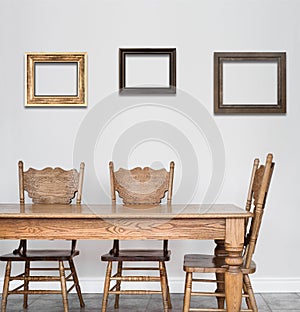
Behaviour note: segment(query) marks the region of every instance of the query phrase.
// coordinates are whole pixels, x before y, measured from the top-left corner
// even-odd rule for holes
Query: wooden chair
[[[163,300],[164,312],[171,308],[171,303],[165,262],[170,260],[170,252],[168,249],[168,241],[164,239],[162,248],[157,250],[141,249],[129,249],[124,250],[119,248],[119,240],[114,240],[113,247],[108,254],[102,255],[101,260],[108,262],[105,281],[103,294],[102,309],[103,312],[107,310],[108,294],[115,294],[115,308],[119,308],[119,294],[154,294],[158,293],[162,294]],[[148,167],[142,169],[140,167],[129,170],[120,168],[118,171],[114,171],[114,166],[112,161],[109,165],[110,172],[111,190],[111,196],[113,203],[116,202],[116,191],[123,200],[124,205],[133,206],[137,209],[142,204],[151,207],[159,205],[166,192],[168,192],[167,199],[168,203],[171,203],[174,171],[174,162],[170,162],[170,169],[168,173],[165,169],[155,170]],[[121,282],[160,282],[161,286],[161,291],[149,290],[121,290]],[[124,267],[122,263],[126,261],[131,262],[154,262],[158,263],[158,267]],[[159,270],[159,276],[141,275],[130,276],[122,274],[125,269],[127,273],[131,270],[135,271],[140,271]],[[117,263],[117,272],[113,275],[112,270],[113,262]],[[111,280],[116,282],[114,286],[110,287]]]
[[[215,255],[193,254],[188,254],[184,256],[184,261],[183,268],[186,273],[184,301],[183,311],[227,311],[224,309],[225,299],[225,292],[224,275],[227,267],[225,261],[226,253],[224,247],[215,249]],[[249,276],[256,271],[256,264],[252,259],[257,241],[261,223],[266,201],[267,194],[274,166],[272,154],[268,154],[265,165],[259,167],[259,160],[255,159],[253,167],[246,205],[246,210],[254,212],[250,222],[246,221],[245,239],[242,270],[243,276],[243,297],[248,308],[240,311],[251,311],[256,312],[258,311],[256,302]],[[218,308],[190,308],[191,296],[212,296],[217,298]],[[210,292],[192,291],[192,282],[212,282],[217,284],[216,292]],[[216,279],[195,278],[193,273],[215,273]]]
[[[77,241],[73,240],[69,249],[65,250],[47,250],[27,249],[27,240],[21,240],[18,248],[12,253],[0,256],[0,261],[6,261],[6,267],[2,298],[2,312],[6,312],[7,298],[9,294],[24,294],[23,306],[26,310],[28,306],[28,294],[52,294],[61,293],[63,298],[64,312],[68,312],[68,302],[67,295],[69,291],[75,287],[77,292],[81,307],[84,307],[84,302],[82,296],[78,279],[73,260],[73,257],[79,255],[79,251],[75,249]],[[84,168],[84,163],[81,163],[79,172],[75,169],[67,171],[60,168],[46,168],[42,170],[38,170],[31,168],[24,173],[23,162],[19,160],[19,192],[21,205],[25,202],[25,190],[35,206],[40,206],[50,204],[58,204],[69,205],[77,192],[76,202],[79,204],[81,201],[83,180]],[[60,282],[61,290],[45,290],[29,289],[30,282],[52,282],[54,281]],[[13,276],[11,271],[13,262],[25,262],[25,269],[23,273]],[[58,267],[54,268],[46,267],[31,267],[31,262],[57,262]],[[59,277],[52,274],[44,275],[31,274],[32,271],[52,271],[59,270]],[[9,286],[11,281],[21,281],[22,284],[11,290]],[[71,288],[67,289],[67,282],[72,282]],[[64,262],[68,262],[68,267],[64,267]]]

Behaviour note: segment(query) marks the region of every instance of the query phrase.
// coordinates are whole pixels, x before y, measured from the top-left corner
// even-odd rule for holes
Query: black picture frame
[[[119,90],[120,94],[125,95],[143,95],[150,94],[148,95],[163,94],[176,94],[176,48],[119,48]],[[151,57],[156,56],[166,56],[169,58],[168,65],[169,65],[168,72],[168,86],[158,87],[160,86],[150,87],[152,86],[147,87],[143,86],[142,87],[136,86],[132,87],[127,85],[126,74],[130,69],[126,68],[126,56],[147,56]]]

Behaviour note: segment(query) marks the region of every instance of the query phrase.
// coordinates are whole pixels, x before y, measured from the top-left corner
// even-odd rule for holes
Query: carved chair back
[[[249,268],[251,263],[255,248],[261,224],[265,206],[268,191],[274,167],[275,164],[272,162],[273,158],[273,154],[268,154],[265,165],[259,166],[259,162],[257,158],[254,163],[250,186],[247,199],[246,210],[253,212],[253,216],[251,220],[247,234],[245,238],[245,242],[244,263],[246,268]]]
[[[116,194],[117,192],[125,205],[134,205],[138,208],[138,205],[158,205],[165,196],[167,191],[167,202],[170,203],[172,199],[172,195],[174,171],[174,162],[170,161],[170,166],[169,173],[165,168],[156,170],[148,167],[143,168],[137,167],[130,170],[121,168],[115,172],[112,160],[109,164],[111,191],[111,196],[112,202],[116,202]],[[109,252],[117,255],[119,252],[119,240],[114,240],[113,249]],[[166,255],[168,252],[168,240],[163,240],[163,250]]]
[[[125,205],[137,205],[141,204],[156,205],[160,203],[161,199],[165,197],[165,193],[167,192],[167,199],[169,203],[172,198],[172,194],[174,170],[174,161],[170,162],[170,168],[169,173],[165,168],[157,170],[147,167],[144,168],[138,167],[129,170],[121,168],[118,171],[114,171],[114,165],[112,161],[109,164],[110,173],[111,193],[112,202],[116,202],[116,192],[117,192]]]
[[[84,163],[81,163],[79,173],[76,169],[64,170],[60,168],[52,168],[48,167],[41,170],[30,168],[24,172],[23,162],[20,160],[18,164],[19,168],[19,187],[20,203],[24,203],[25,199],[25,190],[34,204],[70,204],[77,192],[76,203],[81,203],[84,168]]]
[[[30,168],[26,171],[24,171],[24,166],[23,161],[18,161],[19,177],[19,195],[20,203],[25,203],[25,191],[27,192],[28,196],[32,200],[33,204],[70,204],[76,195],[76,203],[81,204],[84,170],[85,164],[81,162],[79,173],[76,169],[64,170],[60,168],[52,168],[48,167],[41,170]],[[26,255],[27,245],[27,240],[21,240],[18,248],[13,252]],[[76,247],[76,240],[72,240],[71,250],[74,251]]]

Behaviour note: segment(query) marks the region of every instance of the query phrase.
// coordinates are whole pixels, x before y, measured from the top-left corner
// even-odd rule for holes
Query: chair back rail
[[[253,184],[256,171],[258,168],[259,164],[259,160],[257,157],[254,161],[251,174],[247,197],[245,209],[246,211],[250,212],[252,207],[253,189]],[[246,220],[245,218],[245,237],[246,237],[248,229],[249,219],[251,218],[247,218]]]

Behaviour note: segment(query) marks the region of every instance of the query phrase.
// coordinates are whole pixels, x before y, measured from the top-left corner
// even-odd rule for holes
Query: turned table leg
[[[240,218],[233,219],[226,219],[226,228],[225,249],[227,253],[226,260],[226,264],[228,265],[228,269],[225,273],[225,291],[226,297],[227,311],[234,312],[240,311],[242,299],[243,275],[241,271],[241,266],[243,261],[242,256],[244,237],[244,219]]]

